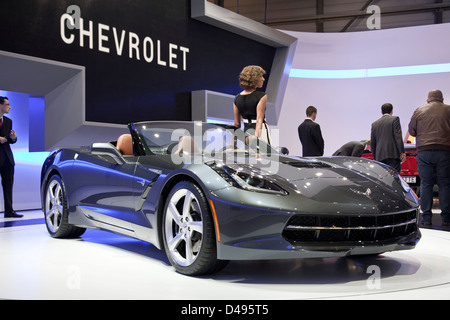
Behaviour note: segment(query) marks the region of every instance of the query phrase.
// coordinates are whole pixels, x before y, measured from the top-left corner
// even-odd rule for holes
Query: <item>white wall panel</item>
[[[290,78],[288,84],[277,127],[280,131],[280,144],[289,148],[292,155],[301,155],[301,146],[297,132],[298,125],[304,120],[306,106],[313,105],[319,109],[317,121],[321,126],[325,142],[325,155],[331,155],[335,150],[348,141],[366,139],[370,138],[370,124],[381,116],[381,105],[386,102],[391,102],[394,106],[394,114],[400,116],[404,136],[413,110],[426,102],[428,90],[441,89],[450,102],[450,72],[417,75],[373,77],[366,77],[351,79],[324,79]],[[450,32],[450,24],[437,25],[353,33],[328,34],[289,32],[289,34],[298,37],[298,42],[292,69],[339,70],[364,69],[450,63],[450,43],[444,40]]]

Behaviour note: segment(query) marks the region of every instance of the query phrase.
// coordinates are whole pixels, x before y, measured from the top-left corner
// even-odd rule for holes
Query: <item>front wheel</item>
[[[58,175],[54,175],[50,179],[45,190],[44,211],[46,227],[51,236],[55,238],[73,238],[81,236],[85,231],[87,229],[74,226],[68,223],[68,214],[66,193],[63,181]]]
[[[225,266],[226,262],[217,259],[217,254],[216,243],[213,219],[206,198],[203,193],[196,185],[186,181],[182,181],[175,185],[172,189],[167,199],[164,210],[162,225],[164,244],[166,253],[171,263],[178,272],[187,275],[193,275],[208,274],[216,272]]]

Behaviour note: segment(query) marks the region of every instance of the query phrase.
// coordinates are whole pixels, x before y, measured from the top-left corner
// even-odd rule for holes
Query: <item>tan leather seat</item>
[[[131,134],[123,134],[118,138],[117,143],[117,148],[119,152],[121,152],[122,155],[133,155],[133,151],[132,140]]]

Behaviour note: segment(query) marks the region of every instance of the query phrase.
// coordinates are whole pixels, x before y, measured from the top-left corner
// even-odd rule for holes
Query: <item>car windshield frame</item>
[[[279,151],[274,148],[262,140],[256,138],[255,136],[245,132],[241,129],[230,125],[211,123],[196,121],[191,122],[183,121],[148,121],[130,124],[131,131],[134,131],[139,142],[142,155],[158,155],[171,154],[179,152],[205,155],[214,157],[216,154],[227,153],[241,154],[250,156],[279,155]],[[193,146],[188,150],[184,150],[181,146],[182,144]]]

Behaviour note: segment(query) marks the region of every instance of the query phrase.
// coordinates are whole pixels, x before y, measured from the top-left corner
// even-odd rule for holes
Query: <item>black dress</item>
[[[254,134],[256,128],[257,110],[257,106],[260,101],[266,94],[263,92],[255,91],[247,95],[239,94],[235,97],[234,102],[239,112],[243,119],[244,123],[244,131],[246,132],[250,130],[249,134]],[[266,122],[265,115],[264,117],[263,124],[260,139],[270,144],[271,143],[270,134],[269,128]]]

